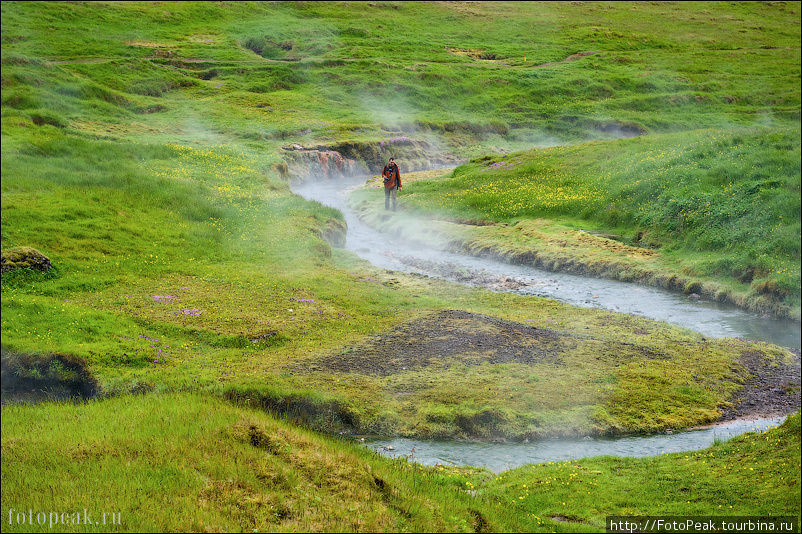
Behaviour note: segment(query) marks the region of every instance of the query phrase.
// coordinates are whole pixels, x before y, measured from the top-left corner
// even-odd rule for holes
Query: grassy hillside
[[[699,244],[697,213],[674,214],[668,195],[691,199],[716,191],[709,200],[744,212],[720,214],[717,240],[756,217],[762,231],[798,206],[798,172],[787,161],[799,152],[799,5],[792,3],[533,3],[183,3],[2,2],[2,250],[33,246],[55,266],[46,273],[25,269],[2,273],[3,386],[65,387],[111,396],[85,405],[2,406],[3,509],[94,504],[98,510],[122,511],[131,528],[311,530],[535,530],[537,519],[509,515],[507,505],[453,489],[490,475],[419,473],[265,415],[265,409],[323,431],[490,438],[585,433],[607,434],[681,427],[714,420],[733,402],[748,374],[742,363],[747,356],[768,366],[791,361],[788,350],[741,340],[716,340],[643,319],[378,270],[330,243],[341,242],[346,228],[340,213],[292,195],[287,184],[289,146],[350,148],[367,163],[414,143],[421,159],[437,154],[460,160],[566,142],[573,146],[519,155],[528,169],[545,175],[570,163],[577,171],[565,180],[591,180],[609,156],[616,165],[601,172],[610,189],[561,217],[631,234],[640,229],[677,255],[708,254],[714,241]],[[699,259],[699,271],[721,275],[754,265],[753,280],[774,292],[798,285],[797,210],[771,239],[738,233],[748,247]],[[644,174],[666,172],[660,161],[637,161],[636,153],[658,153],[673,143],[715,168],[731,165],[749,175],[743,182],[689,166],[685,183],[669,181],[666,195],[650,197],[649,182],[627,183],[628,167]],[[405,204],[492,219],[490,202],[428,204],[445,181],[403,197]],[[491,157],[459,168],[479,188]],[[671,234],[655,224],[663,216],[689,225]],[[498,222],[558,212],[523,211],[497,215]],[[516,178],[498,167],[498,179],[515,188]],[[729,160],[716,151],[731,146],[742,148]],[[644,138],[613,143],[608,140],[645,132]],[[438,340],[448,347],[446,352],[427,351]],[[754,198],[765,201],[767,210],[753,210]],[[237,408],[223,399],[262,409]]]
[[[63,405],[3,407],[3,510],[89,510],[93,521],[102,521],[102,512],[117,514],[118,525],[104,525],[58,525],[54,528],[4,523],[4,531],[106,531],[111,530],[228,531],[473,531],[483,524],[495,530],[529,530],[534,522],[527,518],[506,515],[501,507],[461,491],[456,480],[430,473],[422,474],[400,463],[384,459],[362,448],[304,431],[253,410],[242,410],[222,401],[196,395],[174,396],[147,395],[122,397],[79,406]]]
[[[92,135],[176,140],[230,138],[270,146],[289,141],[327,141],[358,138],[374,140],[389,132],[440,133],[460,155],[476,155],[494,146],[528,146],[537,142],[749,124],[799,119],[799,8],[795,3],[729,4],[591,4],[551,3],[517,4],[409,3],[375,2],[372,6],[324,3],[146,4],[123,4],[7,2],[3,8],[3,116],[33,117]]]
[[[708,342],[685,332],[634,319],[379,272],[328,245],[345,231],[338,213],[290,194],[278,168],[284,143],[382,137],[404,126],[376,118],[352,99],[333,106],[334,92],[367,102],[366,90],[392,104],[405,101],[399,94],[422,92],[411,104],[432,122],[421,137],[443,130],[446,146],[486,152],[496,141],[511,146],[523,141],[516,133],[482,130],[489,109],[445,92],[479,81],[518,96],[532,91],[528,75],[565,85],[563,77],[600,71],[597,61],[629,66],[600,53],[548,68],[531,66],[577,50],[548,48],[513,62],[515,51],[530,46],[531,33],[509,32],[510,17],[521,27],[536,20],[545,28],[539,42],[552,42],[560,17],[596,17],[563,5],[498,5],[485,15],[460,5],[380,4],[365,18],[347,16],[363,7],[320,4],[175,4],[3,4],[2,246],[33,246],[50,257],[56,268],[45,275],[22,270],[2,275],[2,344],[12,354],[63,354],[84,359],[103,392],[201,389],[254,400],[269,407],[293,398],[291,415],[308,408],[319,427],[420,435],[516,436],[584,432],[604,433],[682,426],[715,419],[738,387],[741,353],[757,349],[769,360],[787,357],[781,350],[738,342]],[[464,347],[431,364],[381,370],[363,364],[373,342],[367,337],[453,307],[477,314],[443,335],[459,338],[460,328],[477,328],[491,339],[523,336],[535,355]],[[506,60],[486,60],[439,48],[489,24],[485,38]],[[598,35],[570,42],[655,53],[654,41]],[[406,28],[398,43],[407,43],[418,29],[433,43],[400,45],[385,35],[369,55],[379,24]],[[646,397],[629,368],[671,377],[655,398]],[[567,138],[601,134],[586,119],[563,131]],[[470,373],[477,386],[455,395],[451,377]],[[454,78],[421,78],[422,63],[453,72]],[[550,130],[522,109],[517,120],[532,132]],[[793,50],[767,49],[785,70]],[[776,46],[788,37],[779,25],[767,20]],[[407,88],[386,94],[388,72]],[[739,22],[711,13],[711,17],[735,33]],[[714,385],[693,381],[691,373],[724,379]],[[776,91],[793,91],[785,76],[778,74]],[[434,30],[431,21],[461,28],[455,33]],[[432,111],[444,99],[465,109]],[[718,102],[711,113],[724,121],[728,107]],[[571,100],[589,105],[588,95],[571,93]],[[459,50],[480,46],[472,36]],[[663,17],[661,9],[648,7],[649,17]],[[620,97],[642,91],[627,85]],[[457,118],[469,126],[444,127]],[[331,71],[343,78],[324,84]],[[789,17],[782,5],[770,13]],[[495,316],[513,323],[488,323]]]
[[[3,406],[2,511],[88,510],[93,521],[101,521],[103,511],[109,514],[106,525],[57,525],[53,528],[5,523],[6,531],[103,531],[107,530],[280,531],[599,531],[607,514],[788,515],[800,517],[800,441],[798,413],[781,427],[762,434],[750,434],[699,452],[674,454],[645,459],[603,458],[528,466],[494,476],[483,470],[417,466],[380,457],[364,448],[301,430],[257,411],[239,408],[209,397],[189,394],[127,396],[79,405]],[[120,526],[109,527],[114,512]]]

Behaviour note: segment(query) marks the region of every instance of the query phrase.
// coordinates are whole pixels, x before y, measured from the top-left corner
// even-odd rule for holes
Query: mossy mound
[[[31,247],[12,247],[14,248],[5,249],[0,253],[2,258],[2,274],[18,269],[30,269],[45,272],[52,268],[52,263],[46,256],[37,250]]]

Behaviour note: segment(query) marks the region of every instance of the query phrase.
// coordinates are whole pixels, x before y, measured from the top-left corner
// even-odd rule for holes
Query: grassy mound
[[[2,264],[2,274],[19,269],[35,270],[45,272],[52,268],[52,264],[48,258],[36,249],[29,247],[11,247],[13,248],[3,249],[0,256]]]

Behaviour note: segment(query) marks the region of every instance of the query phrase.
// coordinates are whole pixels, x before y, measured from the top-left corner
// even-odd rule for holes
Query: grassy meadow
[[[102,521],[102,512],[109,514],[106,525],[32,525],[4,524],[4,531],[192,530],[197,531],[456,531],[595,532],[603,528],[606,514],[785,515],[800,518],[800,438],[798,413],[780,427],[758,434],[748,434],[697,452],[669,454],[651,458],[597,458],[527,466],[496,475],[481,469],[418,465],[382,457],[358,445],[306,431],[257,410],[237,407],[204,394],[158,394],[126,396],[80,404],[3,407],[2,467],[4,475],[3,514],[30,510],[90,510],[91,521]],[[109,525],[115,512],[117,525]]]
[[[3,508],[122,510],[125,530],[579,530],[596,528],[600,514],[574,495],[584,525],[548,520],[537,509],[558,510],[548,501],[510,505],[512,489],[495,481],[475,495],[461,487],[492,479],[486,471],[456,470],[447,474],[383,459],[318,432],[493,439],[643,432],[716,421],[749,376],[738,360],[748,352],[774,363],[792,357],[786,349],[737,339],[716,340],[650,320],[384,271],[333,245],[346,231],[341,213],[290,193],[283,147],[352,144],[385,155],[401,137],[420,140],[434,153],[469,162],[444,177],[403,188],[402,211],[470,222],[487,220],[484,247],[532,247],[516,228],[571,233],[583,228],[653,243],[662,258],[647,267],[730,284],[732,295],[755,293],[793,310],[799,300],[799,5],[792,3],[313,3],[2,2],[1,248],[35,247],[53,262],[47,274],[23,268],[2,274],[3,407],[2,414]],[[385,335],[455,310],[470,317],[442,323],[448,337],[465,328],[504,343],[456,352],[433,363],[401,368],[402,357],[383,358],[394,370],[361,364]],[[78,361],[102,396],[87,403],[6,404],[5,381],[75,380]],[[754,465],[769,484],[783,480],[769,463],[794,461],[782,448]],[[497,352],[516,338],[538,358]],[[631,461],[644,474],[662,459]],[[799,509],[778,498],[778,511],[799,515]],[[742,479],[725,481],[718,488],[728,496]],[[798,475],[775,492],[799,491]]]

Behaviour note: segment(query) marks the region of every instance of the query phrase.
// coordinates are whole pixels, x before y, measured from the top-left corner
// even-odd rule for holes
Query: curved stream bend
[[[610,438],[585,438],[545,440],[528,443],[492,443],[407,439],[403,438],[371,441],[365,445],[384,455],[391,457],[402,457],[426,465],[469,465],[486,468],[496,473],[528,464],[579,459],[603,455],[637,457],[651,456],[668,453],[698,450],[708,447],[718,440],[722,441],[749,431],[764,431],[781,424],[784,418],[737,420],[708,428],[667,434]]]
[[[797,323],[763,317],[731,306],[698,300],[664,290],[616,281],[549,272],[526,266],[506,264],[498,261],[436,250],[406,243],[381,233],[364,224],[347,205],[347,194],[353,188],[364,184],[366,177],[350,179],[308,182],[293,185],[294,193],[342,211],[348,227],[345,247],[378,267],[409,272],[419,272],[432,276],[461,281],[447,275],[448,269],[426,270],[425,266],[450,265],[491,275],[512,277],[524,285],[508,291],[552,298],[575,305],[635,314],[685,327],[711,337],[740,337],[800,349],[800,329]],[[445,464],[472,465],[498,472],[530,463],[558,461],[604,455],[637,457],[702,449],[714,443],[752,430],[764,430],[781,423],[785,418],[737,420],[705,429],[657,435],[611,438],[584,438],[540,441],[528,443],[485,443],[430,440],[396,439],[372,441],[367,445],[390,457],[402,456],[426,465]],[[377,192],[376,202],[383,202],[381,192]]]
[[[365,183],[367,176],[337,180],[316,180],[293,185],[293,192],[309,200],[314,200],[343,212],[347,225],[346,248],[379,267],[408,272],[418,272],[432,276],[461,281],[449,275],[449,271],[474,271],[483,275],[513,278],[522,285],[508,291],[556,299],[573,305],[599,308],[642,316],[688,328],[709,337],[736,337],[769,342],[782,346],[798,349],[802,346],[800,323],[761,316],[732,306],[703,300],[695,300],[687,296],[662,289],[605,279],[544,271],[530,266],[509,264],[494,260],[438,250],[404,242],[381,233],[364,224],[347,205],[347,195],[350,190]],[[376,202],[381,204],[384,195],[378,190]],[[432,269],[431,266],[445,266],[445,269]]]

